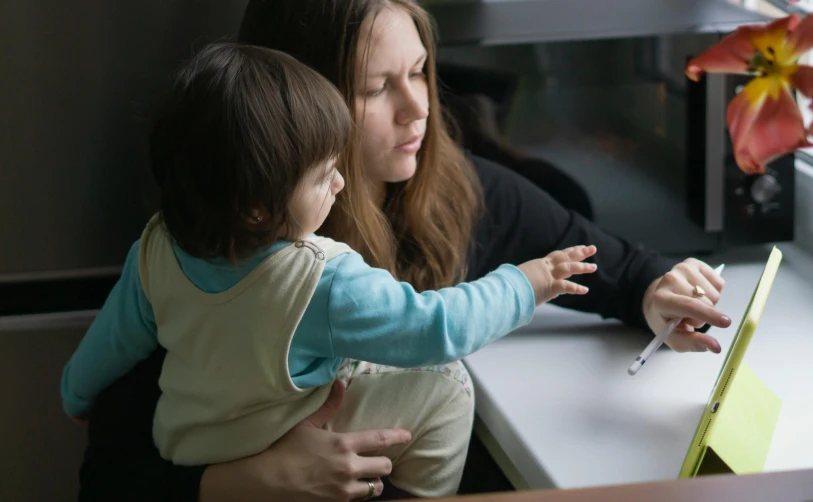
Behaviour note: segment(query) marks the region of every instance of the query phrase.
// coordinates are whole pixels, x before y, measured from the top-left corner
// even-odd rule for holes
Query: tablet
[[[695,475],[709,432],[714,426],[717,413],[725,405],[726,391],[731,381],[736,375],[761,317],[782,258],[782,253],[777,247],[773,248],[743,316],[716,381],[683,463],[679,477],[684,478],[691,477]]]

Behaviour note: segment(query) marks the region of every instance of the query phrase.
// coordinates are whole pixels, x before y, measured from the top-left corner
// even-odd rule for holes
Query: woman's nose
[[[424,83],[417,85],[408,91],[404,93],[404,98],[396,117],[397,122],[401,124],[407,124],[411,122],[424,119],[428,117],[429,110],[428,101],[428,91]]]

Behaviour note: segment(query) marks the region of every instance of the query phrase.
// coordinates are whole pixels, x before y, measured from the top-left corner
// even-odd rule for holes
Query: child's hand
[[[537,306],[553,299],[562,294],[584,294],[588,291],[586,287],[567,280],[573,275],[591,273],[595,271],[597,267],[594,263],[582,263],[585,259],[596,254],[596,246],[577,246],[554,252],[543,258],[529,261],[522,264],[518,267],[527,277],[533,288]]]

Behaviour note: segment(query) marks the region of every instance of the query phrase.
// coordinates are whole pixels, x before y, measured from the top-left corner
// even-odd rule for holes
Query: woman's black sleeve
[[[520,264],[531,259],[543,257],[553,251],[577,245],[595,245],[598,253],[590,260],[598,265],[596,273],[573,277],[573,281],[591,288],[587,295],[562,295],[551,302],[560,306],[585,312],[596,313],[605,318],[615,318],[634,326],[647,327],[643,312],[643,297],[649,285],[673,267],[677,263],[651,251],[647,251],[601,229],[593,223],[574,213],[565,209],[548,194],[525,178],[503,166],[475,156],[470,156],[482,181],[485,199],[485,214],[478,224],[469,263],[468,279],[479,278],[504,263]]]

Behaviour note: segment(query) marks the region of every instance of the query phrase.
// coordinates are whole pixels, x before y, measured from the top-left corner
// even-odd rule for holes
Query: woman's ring
[[[374,494],[374,490],[375,488],[373,482],[368,480],[367,482],[368,484],[368,492],[366,496],[362,499],[359,500],[363,501],[371,500]]]
[[[705,292],[701,286],[695,285],[692,291],[692,296],[693,298],[697,298],[705,296]]]

